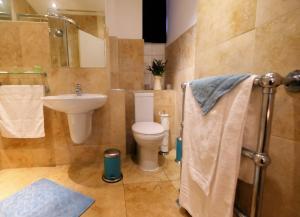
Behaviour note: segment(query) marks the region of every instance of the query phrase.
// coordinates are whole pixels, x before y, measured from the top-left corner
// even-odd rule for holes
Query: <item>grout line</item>
[[[165,175],[169,181],[172,181],[169,177],[165,170],[164,166],[162,169],[162,170]],[[169,163],[168,161],[167,163]]]
[[[283,137],[278,135],[272,135],[271,133],[271,137],[274,137],[278,139],[287,140],[290,142],[295,143],[299,143],[299,139],[298,141],[295,137],[295,139]]]
[[[170,180],[154,180],[152,181],[146,181],[138,182],[124,183],[124,187],[126,185],[131,185],[136,184],[134,185],[139,184],[145,184],[157,182],[165,182]]]
[[[124,197],[125,211],[125,217],[127,217],[127,209],[126,202],[125,189],[125,185],[123,179],[122,181],[123,189]]]
[[[147,184],[152,183],[167,182],[171,182],[174,180],[157,180],[153,181],[149,181],[137,182],[127,183],[123,185],[131,185],[136,184],[134,185],[141,184]]]

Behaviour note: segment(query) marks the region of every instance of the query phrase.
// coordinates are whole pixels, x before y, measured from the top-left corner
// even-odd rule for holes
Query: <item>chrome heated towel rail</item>
[[[262,95],[263,93],[260,117],[259,135],[258,138],[257,148],[255,151],[243,148],[241,154],[246,157],[252,159],[255,165],[255,171],[253,183],[251,207],[250,212],[250,216],[248,216],[240,211],[236,206],[233,210],[238,217],[261,217],[262,205],[262,201],[264,186],[265,172],[267,167],[270,163],[270,158],[268,154],[272,119],[273,111],[273,107],[275,95],[277,87],[284,83],[286,90],[296,92],[300,91],[300,70],[295,71],[290,73],[288,75],[284,80],[278,73],[266,73],[265,75],[259,76],[254,80],[254,86],[262,88]],[[185,93],[186,87],[189,83],[184,83],[181,85],[183,92],[182,115],[181,132],[181,139],[183,135],[184,107]]]
[[[19,80],[18,85],[20,85],[22,84],[22,80],[27,77],[28,76],[39,76],[42,78],[42,82],[44,86],[45,90],[45,93],[49,93],[50,91],[49,85],[47,79],[47,73],[45,72],[26,72],[12,72],[6,73],[0,72],[0,86],[3,85],[9,85],[14,84],[10,82],[10,78],[12,76],[13,76],[18,79],[21,79],[21,80]],[[8,77],[9,79],[7,79]],[[5,80],[5,84],[4,82]]]

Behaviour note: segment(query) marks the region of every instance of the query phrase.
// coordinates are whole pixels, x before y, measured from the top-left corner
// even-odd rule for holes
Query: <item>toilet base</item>
[[[143,146],[138,145],[138,160],[139,168],[144,171],[156,171],[159,169],[158,158],[158,147],[156,148],[151,148]]]

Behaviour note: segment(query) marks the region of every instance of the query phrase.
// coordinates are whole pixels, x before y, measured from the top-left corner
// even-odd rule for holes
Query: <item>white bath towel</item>
[[[41,98],[44,94],[44,86],[40,85],[2,85],[0,88],[0,129],[2,137],[13,138],[39,138],[45,136],[44,129],[44,125],[43,104]]]
[[[199,105],[195,100],[192,94],[190,87],[186,88],[185,114],[183,140],[183,159],[180,192],[180,204],[194,217],[232,217],[233,208],[236,185],[239,174],[240,163],[242,146],[248,107],[254,76],[251,77],[242,82],[230,92],[221,98],[216,106],[205,116],[202,115]]]

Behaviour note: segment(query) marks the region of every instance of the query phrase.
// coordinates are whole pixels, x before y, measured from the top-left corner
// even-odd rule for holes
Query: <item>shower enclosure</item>
[[[17,15],[17,20],[21,21],[44,22],[48,22],[50,50],[51,52],[51,62],[53,67],[80,67],[79,55],[78,38],[78,32],[80,28],[78,24],[72,19],[68,17],[62,15],[52,14],[50,13],[46,15],[20,14]]]
[[[0,20],[10,20],[11,18],[10,11],[11,13],[11,8],[10,1],[6,1],[0,0]]]
[[[105,49],[106,45],[104,40],[105,26],[104,12],[99,11],[81,10],[74,10],[63,8],[50,8],[43,10],[38,10],[38,7],[33,8],[29,3],[29,1],[4,0],[0,0],[0,20],[10,21],[44,22],[48,23],[50,52],[51,54],[51,64],[53,68],[66,67],[105,67],[106,58]]]

